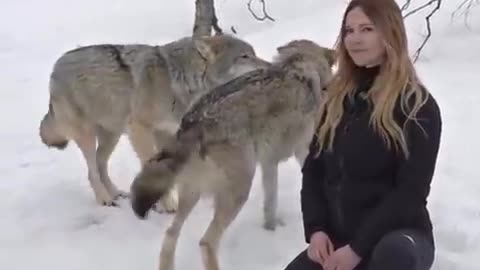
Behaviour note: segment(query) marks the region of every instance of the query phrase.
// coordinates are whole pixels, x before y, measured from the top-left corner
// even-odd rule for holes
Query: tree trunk
[[[207,36],[211,36],[212,24],[216,18],[214,8],[214,0],[196,0],[195,4],[196,8],[195,18],[193,30],[193,37]]]

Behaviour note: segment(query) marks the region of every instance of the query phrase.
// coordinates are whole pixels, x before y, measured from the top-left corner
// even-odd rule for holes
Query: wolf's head
[[[274,64],[286,65],[290,69],[302,70],[302,73],[308,73],[315,72],[317,75],[310,74],[314,76],[319,76],[320,87],[323,88],[328,84],[332,76],[332,68],[335,62],[335,51],[329,48],[321,46],[310,40],[303,39],[301,40],[293,40],[284,45],[277,48],[278,55],[274,59]]]
[[[197,51],[206,62],[207,65],[205,74],[214,87],[231,80],[253,70],[268,68],[271,64],[255,55],[256,54],[254,48],[247,42],[229,35],[218,35],[199,38],[194,40],[194,45]]]
[[[310,40],[302,39],[291,41],[284,45],[277,48],[278,55],[275,60],[280,61],[294,55],[303,55],[307,58],[313,61],[326,61],[330,68],[334,65],[335,59],[335,51],[329,48],[321,46]]]

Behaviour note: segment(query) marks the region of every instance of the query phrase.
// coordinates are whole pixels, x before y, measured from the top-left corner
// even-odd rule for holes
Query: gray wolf
[[[296,40],[277,48],[278,54],[269,69],[252,71],[212,90],[198,99],[183,117],[174,141],[145,164],[132,182],[131,189],[131,199],[132,209],[139,218],[145,218],[154,202],[166,194],[172,185],[177,185],[179,198],[178,211],[166,232],[160,256],[160,270],[173,270],[176,245],[182,225],[202,195],[211,195],[214,201],[214,217],[200,242],[204,267],[208,270],[218,270],[217,250],[223,233],[235,218],[248,198],[257,163],[263,164],[268,169],[269,177],[264,177],[266,193],[270,195],[266,200],[276,200],[276,169],[279,162],[295,154],[301,163],[306,156],[317,120],[317,112],[322,100],[322,90],[328,83],[332,75],[332,50],[322,47],[311,41],[305,40]],[[273,212],[272,208],[265,217],[267,222],[275,222]],[[275,202],[271,201],[264,207],[276,207]]]
[[[108,161],[122,134],[126,135],[142,165],[165,145],[176,130],[183,114],[187,109],[192,101],[210,89],[252,70],[267,67],[269,63],[257,57],[252,46],[246,41],[227,35],[197,38],[186,37],[160,46],[140,44],[104,44],[81,47],[66,52],[55,62],[49,84],[50,95],[48,111],[41,121],[39,129],[40,138],[45,145],[63,150],[72,139],[80,149],[88,167],[88,177],[97,202],[103,205],[116,205],[115,200],[119,197],[128,196],[127,192],[120,191],[111,181],[107,168]],[[167,212],[176,211],[177,200],[173,187],[167,196],[163,196],[161,203]]]

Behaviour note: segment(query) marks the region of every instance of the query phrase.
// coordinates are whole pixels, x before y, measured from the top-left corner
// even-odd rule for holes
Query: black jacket
[[[324,231],[339,245],[350,244],[351,248],[361,257],[368,256],[381,237],[392,230],[410,228],[421,230],[433,242],[432,225],[426,205],[437,157],[441,132],[441,118],[439,109],[434,98],[430,95],[427,102],[418,112],[417,117],[423,129],[410,120],[405,133],[410,153],[409,159],[405,159],[402,153],[388,150],[382,139],[368,123],[372,108],[368,101],[362,99],[359,94],[368,90],[378,72],[378,68],[362,69],[358,80],[358,90],[353,101],[346,99],[344,115],[337,128],[332,152],[323,152],[317,157],[313,156],[316,152],[316,136],[312,141],[309,153],[302,169],[303,176],[301,194],[301,207],[303,215],[305,238],[308,244],[312,234],[317,231]],[[395,108],[394,117],[401,127],[406,118],[399,108]],[[429,136],[425,137],[424,130]]]

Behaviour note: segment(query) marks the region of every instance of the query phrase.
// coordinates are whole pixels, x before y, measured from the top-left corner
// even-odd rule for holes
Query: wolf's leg
[[[303,167],[303,164],[309,152],[309,148],[315,131],[313,123],[311,125],[307,126],[304,130],[303,134],[301,134],[298,138],[298,142],[296,146],[294,151],[295,157],[300,167]]]
[[[90,130],[83,132],[74,138],[76,143],[80,149],[86,161],[88,169],[88,178],[95,195],[97,203],[101,205],[113,206],[115,205],[114,201],[112,197],[109,193],[100,179],[100,175],[98,170],[96,158],[96,138],[94,133]]]
[[[225,231],[235,218],[243,207],[248,198],[249,192],[248,190],[242,190],[241,194],[237,194],[233,197],[230,197],[226,194],[218,194],[215,200],[215,213],[212,221],[206,231],[200,242],[201,251],[204,269],[209,270],[220,270],[218,259],[218,248],[222,237]],[[237,191],[234,193],[241,193]]]
[[[178,238],[180,234],[181,229],[186,219],[191,212],[194,207],[199,200],[200,196],[199,192],[196,190],[188,189],[188,183],[179,188],[180,195],[179,199],[178,210],[171,224],[167,230],[165,234],[160,254],[160,270],[174,270],[175,252]]]
[[[155,152],[155,139],[153,135],[153,130],[150,128],[136,121],[131,121],[128,126],[128,137],[132,147],[137,156],[140,160],[141,165],[145,164],[148,160],[154,156]]]
[[[215,192],[215,208],[214,217],[200,241],[200,247],[205,270],[219,270],[218,255],[218,248],[223,234],[236,217],[248,199],[255,171],[255,161],[252,148],[249,152],[244,149],[227,149],[223,148],[223,153],[216,150],[211,150],[212,159],[222,168],[226,176],[225,183],[226,187],[220,187]]]
[[[264,213],[264,228],[268,230],[275,230],[277,224],[282,225],[285,223],[278,216],[277,212],[278,208],[278,162],[268,160],[268,161],[261,161],[262,175],[262,180],[264,195],[264,203],[263,207]]]
[[[120,190],[114,185],[109,176],[108,171],[108,162],[114,149],[118,143],[121,135],[121,133],[116,133],[105,129],[101,127],[97,127],[97,137],[98,141],[97,152],[97,164],[100,176],[100,179],[112,197],[116,199],[119,197],[126,197],[129,195],[125,192]]]
[[[178,195],[175,186],[172,186],[167,192],[160,200],[160,202],[155,205],[155,209],[160,213],[165,211],[169,213],[172,213],[176,211],[178,206]],[[155,142],[157,151],[161,151],[162,150],[169,145],[174,141],[174,136],[171,132],[162,130],[155,130],[154,133]]]

